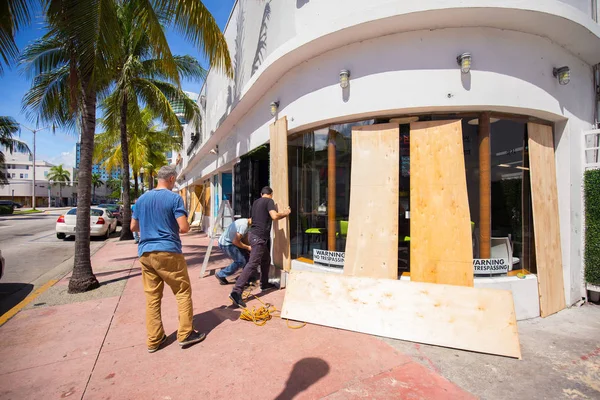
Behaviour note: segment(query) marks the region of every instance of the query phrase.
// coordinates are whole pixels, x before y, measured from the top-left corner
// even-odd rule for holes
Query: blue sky
[[[57,130],[53,136],[51,129],[39,132],[36,136],[36,143],[37,147],[36,156],[38,160],[45,160],[54,164],[63,164],[67,166],[74,166],[75,160],[75,144],[77,140],[77,133]],[[2,95],[0,97],[0,115],[11,116],[20,123],[33,128],[34,124],[27,120],[25,115],[21,113],[21,99],[30,86],[30,81],[19,70],[17,66],[11,69],[5,68],[5,73],[0,78],[0,86]],[[168,38],[173,54],[182,55],[188,54],[197,58],[205,68],[209,68],[205,58],[201,56],[198,50],[184,39],[174,32],[168,32]],[[235,0],[204,0],[203,2],[214,16],[219,26],[223,31]],[[43,20],[38,16],[32,25],[18,34],[17,41],[20,49],[24,48],[28,43],[43,34]],[[186,81],[182,83],[183,90],[199,93],[202,83]],[[27,143],[32,149],[32,135],[28,130],[22,129],[20,139]]]

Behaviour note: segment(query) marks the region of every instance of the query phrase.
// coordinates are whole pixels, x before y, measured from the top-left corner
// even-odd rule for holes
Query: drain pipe
[[[596,129],[600,129],[600,64],[597,64],[593,67],[594,81],[595,105],[594,110],[594,120]]]

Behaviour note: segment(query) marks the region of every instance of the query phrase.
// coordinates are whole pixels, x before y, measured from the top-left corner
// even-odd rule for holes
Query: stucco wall
[[[581,296],[581,262],[580,233],[581,203],[578,192],[570,189],[580,185],[580,136],[582,131],[590,129],[593,118],[593,96],[591,67],[568,51],[547,39],[523,33],[485,28],[464,28],[412,32],[390,35],[349,45],[313,58],[290,70],[270,88],[228,132],[219,143],[218,168],[229,168],[238,157],[269,140],[269,124],[274,121],[269,112],[269,102],[280,100],[279,116],[288,116],[290,131],[295,132],[333,122],[385,115],[440,111],[493,110],[532,115],[558,122],[556,126],[556,152],[566,303],[575,303]],[[188,184],[211,173],[217,168],[217,156],[206,153],[186,176]],[[470,75],[462,75],[455,61],[457,54],[469,50],[474,56]],[[561,87],[552,75],[552,68],[567,64],[571,69],[571,83]],[[351,73],[350,87],[345,92],[340,88],[338,78],[340,69],[349,69]]]

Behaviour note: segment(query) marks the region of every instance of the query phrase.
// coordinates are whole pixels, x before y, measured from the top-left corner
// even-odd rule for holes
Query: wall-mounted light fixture
[[[202,107],[202,108],[206,108],[206,97],[205,95],[201,95],[200,98],[200,103]]]
[[[270,112],[272,116],[275,116],[277,113],[279,106],[279,101],[274,101],[270,103]]]
[[[570,81],[570,69],[567,65],[562,67],[553,69],[553,76],[557,78],[560,85],[567,85]]]
[[[461,67],[461,71],[464,75],[465,74],[469,73],[471,68],[472,58],[471,54],[467,52],[458,55],[457,58],[457,62],[460,67]]]
[[[350,71],[343,69],[345,70],[341,70],[339,75],[340,81],[340,85],[342,89],[348,88],[349,84]]]
[[[215,147],[215,148],[212,149],[208,152],[211,154],[217,155],[219,153],[219,149],[217,144]]]

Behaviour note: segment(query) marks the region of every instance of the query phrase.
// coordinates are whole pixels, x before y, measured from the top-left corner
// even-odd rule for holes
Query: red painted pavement
[[[177,317],[174,295],[166,287],[163,301],[163,322],[169,338],[167,346],[152,355],[147,353],[145,342],[145,302],[138,263],[134,263],[132,270],[119,272],[119,277],[128,280],[123,294],[119,297],[23,312],[0,329],[0,357],[6,365],[0,374],[0,398],[41,398],[81,398],[81,391],[91,376],[84,399],[225,399],[241,397],[252,399],[315,399],[319,398],[344,399],[360,398],[364,394],[377,399],[413,398],[418,399],[467,399],[471,396],[429,369],[420,365],[375,337],[313,325],[295,330],[287,328],[285,321],[275,318],[262,327],[238,319],[240,310],[231,307],[228,295],[232,287],[221,286],[212,275],[203,279],[197,278],[208,239],[199,235],[186,235],[184,239],[184,251],[190,265],[196,328],[209,334],[204,342],[185,350],[180,349],[175,340]],[[135,257],[135,245],[110,243],[94,255],[94,270],[107,272]],[[211,259],[209,272],[227,265],[227,261],[216,248]],[[260,298],[281,308],[284,291],[274,291]],[[34,336],[39,345],[33,344],[26,333],[40,323],[41,330],[49,333],[48,337]],[[90,354],[101,352],[92,373],[90,357],[82,357],[78,364],[75,357],[83,349]],[[118,303],[110,328],[107,332],[109,315],[104,313]],[[43,314],[52,308],[61,316],[59,320]],[[114,274],[99,275],[99,281],[110,280]],[[13,340],[12,349],[4,345],[4,339]],[[249,306],[260,305],[257,300],[250,300]],[[22,379],[31,380],[31,385],[22,384]],[[44,350],[44,342],[55,350]],[[61,354],[67,354],[66,361],[60,361]],[[100,343],[105,333],[104,345],[100,350]],[[50,368],[42,367],[53,362]]]

